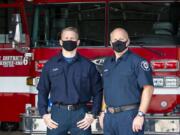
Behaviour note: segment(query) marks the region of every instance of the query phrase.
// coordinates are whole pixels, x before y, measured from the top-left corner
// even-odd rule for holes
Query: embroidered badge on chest
[[[108,69],[104,69],[104,72],[108,72],[109,70]]]
[[[150,69],[149,63],[146,61],[142,61],[141,64],[141,68],[146,71],[149,71]]]
[[[52,71],[54,72],[60,70],[57,68],[53,68]]]

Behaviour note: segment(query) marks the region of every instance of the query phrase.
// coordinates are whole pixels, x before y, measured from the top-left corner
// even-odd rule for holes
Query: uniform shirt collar
[[[131,52],[129,49],[119,58],[118,59],[117,61],[122,60],[127,60],[128,57]],[[116,61],[114,60],[116,59],[114,55],[112,58],[112,61]]]
[[[58,62],[59,62],[63,60],[64,61],[65,61],[64,57],[62,53],[62,51],[58,56],[58,60],[57,58]],[[79,53],[76,53],[75,58],[74,56],[73,61],[75,61],[80,60],[80,56]]]

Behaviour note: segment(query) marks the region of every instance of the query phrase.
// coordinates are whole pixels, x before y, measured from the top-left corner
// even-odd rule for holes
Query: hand
[[[93,115],[91,114],[87,114],[86,112],[85,116],[81,121],[77,122],[77,127],[81,129],[84,129],[85,130],[89,128],[94,120]]]
[[[43,119],[46,125],[49,129],[56,129],[58,127],[58,123],[57,123],[51,119],[51,114],[45,114],[44,116],[43,114]]]
[[[132,128],[133,132],[139,132],[141,129],[142,131],[142,129],[144,122],[144,117],[141,117],[137,115],[134,119],[133,122]]]
[[[103,124],[105,113],[103,112],[102,111],[99,117],[99,123],[101,128],[103,129]]]

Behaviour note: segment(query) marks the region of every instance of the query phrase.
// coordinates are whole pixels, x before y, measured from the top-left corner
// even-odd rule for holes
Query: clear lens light
[[[145,130],[145,134],[152,133],[153,135],[156,134],[161,133],[159,134],[163,135],[164,132],[167,135],[167,133],[175,135],[180,132],[180,121],[177,119],[146,119]]]
[[[179,132],[180,131],[179,126],[180,125],[179,120],[158,120],[157,122],[156,120],[155,127],[155,132],[166,132],[164,133],[170,132],[168,133]]]
[[[164,85],[164,79],[162,78],[153,78],[153,82],[155,87],[163,87]]]
[[[175,77],[166,77],[165,80],[165,86],[168,87],[178,87],[179,85],[179,78]]]

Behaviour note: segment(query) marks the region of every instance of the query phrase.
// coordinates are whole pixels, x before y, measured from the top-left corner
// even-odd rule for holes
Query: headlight
[[[180,83],[180,81],[178,77],[154,77],[153,80],[154,86],[157,87],[161,87],[174,88],[179,87]]]
[[[178,87],[179,85],[179,78],[177,77],[165,77],[165,86],[168,87]]]
[[[180,133],[180,121],[177,117],[176,119],[170,118],[165,118],[165,117],[161,119],[157,118],[158,119],[154,118],[146,119],[145,130],[145,134],[149,134],[150,133],[154,134],[158,133],[156,134],[161,133],[163,135],[168,135],[172,134],[176,135],[174,134],[178,133],[176,134]]]
[[[164,78],[153,78],[153,82],[155,87],[163,87],[164,85]]]

